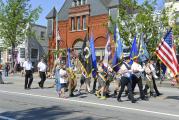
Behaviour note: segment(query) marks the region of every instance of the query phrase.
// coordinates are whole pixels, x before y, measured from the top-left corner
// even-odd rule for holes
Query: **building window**
[[[86,16],[83,16],[83,30],[86,30],[87,29],[86,20]]]
[[[73,16],[71,19],[71,30],[74,31],[75,29],[75,20]]]
[[[41,31],[40,37],[41,35],[41,40],[45,40],[45,32]]]
[[[83,5],[87,4],[87,0],[82,0],[82,5]]]
[[[80,26],[81,28],[80,23],[80,17],[77,17],[77,30],[80,30]]]
[[[37,59],[38,55],[38,49],[31,49],[31,58],[36,59]]]
[[[20,48],[20,58],[25,58],[25,48]]]
[[[51,38],[52,37],[53,29],[53,19],[49,19],[48,21],[48,25],[47,30],[48,38]]]
[[[76,7],[77,5],[77,0],[74,0],[72,3],[72,7]]]
[[[77,0],[77,6],[80,6],[81,4],[81,0]]]

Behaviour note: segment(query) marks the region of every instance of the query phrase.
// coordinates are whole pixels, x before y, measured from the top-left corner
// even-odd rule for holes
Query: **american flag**
[[[156,50],[156,53],[158,57],[171,71],[174,75],[174,76],[177,75],[178,72],[177,69],[178,64],[175,52],[174,53],[173,42],[173,37],[172,28],[170,31],[166,33],[166,35],[162,40],[158,46]]]

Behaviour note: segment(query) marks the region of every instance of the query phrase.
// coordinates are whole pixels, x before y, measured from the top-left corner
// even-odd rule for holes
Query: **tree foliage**
[[[123,39],[123,41],[127,46],[131,46],[134,36],[137,35],[139,39],[139,35],[143,33],[144,35],[144,41],[147,45],[147,49],[149,50],[149,53],[153,54],[154,50],[155,50],[157,45],[161,39],[164,35],[166,31],[172,27],[173,28],[173,32],[175,36],[179,35],[179,28],[176,24],[170,25],[168,21],[169,21],[169,17],[168,15],[169,9],[170,7],[160,10],[160,12],[156,12],[156,8],[157,4],[156,5],[156,0],[143,0],[145,1],[141,4],[138,4],[137,0],[121,0],[120,4],[118,8],[118,16],[116,19],[112,19],[112,17],[110,17],[110,20],[112,24],[113,25],[109,27],[109,31],[112,33],[113,33],[113,29],[115,24],[117,24],[119,28],[120,34],[120,35]],[[176,19],[177,14],[175,14],[174,16]]]
[[[15,47],[22,43],[30,33],[30,31],[28,27],[30,23],[34,23],[37,20],[42,9],[39,7],[35,8],[37,9],[32,9],[32,7],[30,3],[28,2],[31,0],[9,0],[3,1],[5,0],[0,0],[0,37],[3,41],[5,49],[11,47],[12,65],[13,68],[15,63],[14,60],[14,55]]]
[[[14,47],[23,42],[25,36],[28,31],[26,29],[28,24],[30,23],[34,23],[38,18],[41,11],[41,8],[39,7],[37,8],[32,10],[32,6],[29,4],[29,0],[8,0],[5,2],[2,1],[4,0],[0,0],[0,37],[3,38],[4,45],[7,47]]]

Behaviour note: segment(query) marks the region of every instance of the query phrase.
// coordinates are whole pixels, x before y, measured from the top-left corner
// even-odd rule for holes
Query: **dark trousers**
[[[25,89],[30,88],[33,81],[33,77],[32,72],[31,70],[26,70],[25,73],[26,71],[25,78],[25,86],[24,87]]]
[[[136,75],[132,75],[131,77],[132,81],[132,89],[133,93],[134,91],[136,84],[138,84],[139,92],[140,90],[140,98],[143,99],[145,98],[145,95],[143,89],[142,79],[140,76],[139,79]]]
[[[7,78],[9,74],[9,70],[5,69],[5,75]]]
[[[41,80],[39,83],[39,85],[42,89],[43,88],[45,80],[46,80],[46,76],[45,72],[39,72]]]
[[[117,99],[120,99],[123,92],[125,88],[125,86],[127,86],[129,94],[129,96],[128,96],[131,100],[132,102],[134,99],[132,92],[132,83],[130,79],[126,77],[121,77],[121,81],[120,79],[121,83],[121,86]]]
[[[93,91],[97,90],[96,89],[97,77],[94,78],[93,87]]]

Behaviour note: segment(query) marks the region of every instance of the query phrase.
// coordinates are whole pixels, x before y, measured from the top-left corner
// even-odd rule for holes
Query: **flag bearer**
[[[130,61],[129,57],[125,57],[125,61],[123,61],[123,62],[119,71],[118,71],[121,75],[121,81],[120,79],[121,86],[120,90],[118,94],[117,100],[118,102],[122,102],[121,97],[123,90],[124,92],[125,86],[127,86],[129,94],[128,99],[129,97],[132,103],[133,103],[137,102],[136,101],[133,96],[132,91],[132,82],[130,76],[131,78],[131,72],[132,72],[130,67],[128,63]]]

